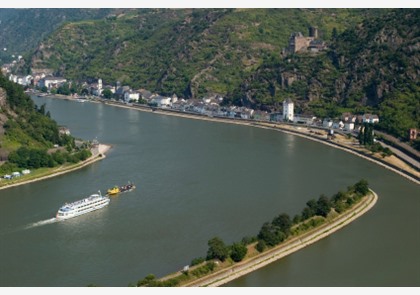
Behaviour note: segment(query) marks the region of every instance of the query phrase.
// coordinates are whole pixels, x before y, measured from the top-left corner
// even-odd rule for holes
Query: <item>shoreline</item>
[[[239,125],[265,129],[282,132],[288,134],[298,136],[342,150],[374,163],[399,175],[417,184],[420,184],[420,177],[415,175],[406,169],[402,167],[381,161],[375,157],[364,154],[362,154],[362,150],[368,153],[371,152],[364,148],[358,150],[350,146],[346,146],[335,142],[329,141],[326,139],[308,135],[301,131],[288,129],[286,127],[290,126],[286,124],[282,124],[278,122],[242,121],[226,118],[227,119],[216,117],[210,117],[198,114],[186,113],[174,110],[165,110],[159,109],[153,110],[148,107],[127,105],[110,101],[99,100],[94,102],[113,106],[123,108],[131,109],[146,112],[179,117],[183,118],[201,120],[211,122],[234,124]],[[301,126],[297,125],[294,127],[307,128],[311,127],[304,125]],[[267,126],[263,124],[272,125],[274,126]],[[415,173],[418,174],[417,170]]]
[[[376,203],[378,199],[378,195],[374,191],[370,189],[370,193],[360,202],[353,208],[329,223],[314,229],[300,236],[295,237],[281,245],[275,247],[269,250],[251,258],[246,261],[238,263],[232,266],[225,268],[210,275],[196,280],[180,286],[181,287],[218,287],[261,268],[267,265],[293,253],[314,243],[330,235],[336,231],[344,227],[370,210]]]
[[[211,122],[233,124],[245,126],[265,129],[282,132],[287,134],[294,135],[336,148],[352,154],[374,163],[399,175],[417,184],[420,184],[420,174],[417,168],[412,171],[411,167],[405,168],[404,165],[407,166],[405,162],[398,159],[401,162],[398,164],[392,164],[368,154],[370,151],[362,147],[357,149],[349,145],[341,144],[321,137],[308,134],[297,129],[305,128],[309,130],[310,126],[302,125],[290,125],[278,122],[244,121],[234,119],[218,117],[210,117],[200,114],[190,113],[169,109],[162,109],[139,105],[129,105],[120,102],[101,99],[97,99],[93,100],[89,99],[87,101],[94,103],[102,103],[106,105],[135,110],[162,115],[174,116],[182,118],[199,120]],[[76,99],[70,96],[58,95],[48,95],[47,98],[54,98],[66,100],[72,100],[76,101]],[[317,129],[315,126],[311,128]],[[294,130],[290,129],[293,126]]]
[[[57,168],[57,169],[46,175],[38,178],[30,179],[8,185],[1,186],[0,189],[1,190],[10,188],[26,184],[51,178],[57,176],[61,175],[80,169],[105,158],[106,158],[106,153],[112,146],[104,144],[99,144],[96,150],[92,150],[92,156],[87,159],[83,162],[77,163],[64,169]]]

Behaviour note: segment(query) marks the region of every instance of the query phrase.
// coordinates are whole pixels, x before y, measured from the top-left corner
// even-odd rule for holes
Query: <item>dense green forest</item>
[[[309,26],[318,26],[322,38],[329,40],[334,27],[339,33],[370,16],[383,13],[382,10],[330,9],[321,10],[313,9],[150,9],[131,11],[114,18],[110,17],[100,20],[75,22],[64,25],[40,45],[32,57],[31,68],[53,68],[57,74],[76,80],[83,80],[101,77],[105,83],[114,83],[118,81],[136,88],[141,87],[168,95],[174,93],[181,97],[198,97],[211,93],[227,94],[235,89],[249,73],[254,71],[268,58],[279,55],[280,51],[285,47],[292,32],[300,31],[307,36]]]
[[[112,9],[89,9],[71,8],[67,9],[49,8],[17,9],[8,9],[2,8],[0,11],[0,43],[2,47],[0,51],[0,62],[5,63],[12,60],[12,55],[16,56],[20,55],[24,56],[29,51],[35,49],[39,42],[41,41],[61,25],[67,22],[76,21],[87,19],[95,19],[102,18],[116,11]]]
[[[420,121],[419,112],[420,107],[418,70],[420,66],[418,45],[420,16],[419,9],[134,9],[118,11],[104,18],[65,23],[42,41],[28,57],[22,71],[49,68],[56,74],[78,82],[93,81],[100,77],[107,84],[114,84],[118,81],[135,89],[142,88],[165,95],[175,94],[179,97],[194,98],[217,94],[225,98],[224,103],[239,105],[271,111],[281,110],[281,103],[287,96],[294,100],[297,113],[312,113],[319,117],[336,117],[346,110],[357,114],[372,112],[381,116],[378,128],[403,139],[407,139],[409,128],[419,128]],[[284,54],[282,50],[287,47],[290,33],[301,32],[307,37],[310,26],[318,27],[319,38],[327,43],[327,49],[317,53],[307,53]]]
[[[91,155],[87,145],[76,147],[75,140],[71,135],[59,134],[59,127],[55,121],[50,118],[50,113],[45,111],[45,106],[36,106],[29,96],[25,94],[21,86],[10,81],[0,73],[0,175],[21,169],[47,167],[54,167],[68,162],[72,163],[76,163],[87,158]],[[54,146],[59,147],[54,149]]]

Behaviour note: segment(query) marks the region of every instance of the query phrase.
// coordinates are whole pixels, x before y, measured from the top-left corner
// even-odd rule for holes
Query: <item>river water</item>
[[[103,286],[126,286],[152,273],[159,277],[180,269],[194,258],[207,255],[207,241],[216,236],[221,238],[229,245],[245,236],[256,235],[263,223],[284,212],[292,216],[301,211],[307,201],[324,193],[329,196],[363,178],[368,180],[372,189],[378,193],[379,199],[375,207],[356,221],[321,241],[255,272],[231,282],[227,286],[420,286],[420,199],[419,186],[396,174],[351,154],[295,136],[263,129],[160,115],[87,102],[81,103],[58,99],[33,97],[37,104],[45,103],[57,123],[69,127],[73,136],[88,140],[96,138],[101,142],[112,145],[106,159],[74,172],[50,179],[0,191],[0,286],[85,286],[92,284]],[[62,204],[114,186],[124,184],[130,181],[136,184],[137,190],[114,197],[106,208],[66,221],[54,222],[55,213]]]

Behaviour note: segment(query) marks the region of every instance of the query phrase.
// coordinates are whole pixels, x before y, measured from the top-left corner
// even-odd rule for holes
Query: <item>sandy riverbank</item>
[[[203,278],[202,278],[181,286],[199,287],[202,286],[215,287],[220,286],[263,267],[275,261],[293,253],[322,239],[342,228],[361,216],[372,208],[376,204],[378,197],[376,193],[372,189],[370,194],[353,208],[329,223],[323,225],[301,236],[296,237],[266,252],[264,252],[248,260],[223,269]]]
[[[32,179],[25,180],[7,185],[1,186],[0,190],[18,186],[50,178],[67,173],[80,169],[86,166],[103,159],[107,156],[104,156],[111,147],[111,146],[103,144],[99,144],[96,148],[92,149],[92,156],[82,162],[66,167],[62,167],[62,166],[52,170],[47,175]]]

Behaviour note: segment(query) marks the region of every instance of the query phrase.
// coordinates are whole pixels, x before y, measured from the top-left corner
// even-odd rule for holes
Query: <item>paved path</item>
[[[411,164],[418,170],[420,169],[420,162],[404,153],[398,149],[391,146],[387,144],[382,142],[383,141],[378,141],[381,145],[382,146],[388,148],[398,157],[404,161]]]
[[[277,260],[301,249],[329,235],[345,226],[365,213],[373,207],[377,201],[378,197],[376,193],[372,191],[372,192],[365,201],[360,202],[356,207],[346,213],[331,223],[328,223],[302,236],[297,237],[280,246],[261,254],[250,261],[236,264],[229,268],[222,270],[202,279],[197,280],[186,285],[194,287],[205,286],[214,287],[223,285],[231,281],[267,265]]]
[[[414,148],[407,144],[388,134],[384,133],[380,131],[374,130],[375,134],[378,135],[382,136],[385,139],[389,141],[410,153],[414,155],[418,159],[420,159],[420,152],[414,149]]]

